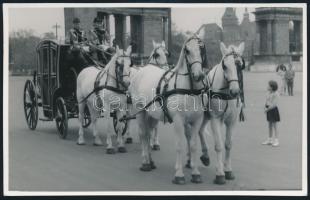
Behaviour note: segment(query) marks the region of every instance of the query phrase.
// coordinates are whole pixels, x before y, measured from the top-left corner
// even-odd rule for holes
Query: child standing
[[[273,147],[279,146],[279,134],[277,128],[277,124],[280,120],[280,116],[278,108],[278,103],[279,95],[277,91],[278,87],[278,85],[276,81],[271,80],[268,84],[268,94],[266,100],[265,109],[264,109],[266,114],[269,127],[269,138],[261,144],[266,145],[270,145],[275,146]],[[273,138],[274,135],[274,140]]]

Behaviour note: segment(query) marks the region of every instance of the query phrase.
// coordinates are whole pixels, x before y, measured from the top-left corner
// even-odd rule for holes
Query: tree
[[[171,40],[172,40],[171,45],[172,45],[170,49],[171,50],[170,55],[169,63],[176,64],[177,64],[178,60],[183,44],[185,41],[187,37],[182,31],[179,31],[174,23],[172,23]]]
[[[30,70],[34,70],[36,67],[36,47],[39,42],[40,42],[40,38],[34,35],[34,31],[30,29],[29,30],[23,29],[16,31],[10,33],[9,38],[9,50],[10,56],[9,54],[10,62],[14,63],[12,71],[16,71],[17,69],[21,70],[23,69],[27,71]]]
[[[54,32],[47,32],[43,34],[43,39],[52,39],[52,40],[56,39],[56,34],[55,36]]]

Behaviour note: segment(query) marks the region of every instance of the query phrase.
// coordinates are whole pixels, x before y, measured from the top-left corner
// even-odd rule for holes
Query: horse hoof
[[[202,176],[198,174],[196,175],[193,174],[192,177],[191,182],[194,183],[198,184],[203,182],[201,177]]]
[[[154,162],[152,161],[151,160],[150,165],[152,170],[157,168]]]
[[[141,171],[145,171],[145,172],[153,170],[152,169],[152,168],[151,164],[142,164],[142,166],[140,168]]]
[[[191,169],[191,164],[190,160],[188,160],[185,166],[186,168]]]
[[[222,185],[226,183],[225,178],[225,176],[223,175],[216,175],[216,177],[214,181],[214,184]]]
[[[127,151],[125,147],[118,147],[118,152],[121,153],[126,153]]]
[[[202,155],[200,158],[200,159],[203,164],[203,165],[208,166],[210,165],[210,160],[208,156]]]
[[[175,177],[172,181],[172,183],[179,185],[184,185],[185,183],[185,177],[179,177],[175,176]]]
[[[156,144],[154,146],[153,144],[152,150],[157,151],[161,150],[160,149],[160,145]]]
[[[126,139],[125,143],[128,144],[132,144],[133,143],[133,139],[130,137]]]
[[[225,179],[228,180],[234,180],[235,178],[235,177],[232,171],[226,171],[225,174]]]
[[[107,154],[115,154],[115,152],[114,148],[108,148],[106,151]]]

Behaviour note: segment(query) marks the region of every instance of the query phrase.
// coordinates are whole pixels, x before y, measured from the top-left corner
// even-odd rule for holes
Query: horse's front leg
[[[182,138],[184,135],[184,122],[179,115],[175,115],[174,119],[173,117],[175,133],[176,137],[176,153],[177,151],[176,158],[176,162],[175,167],[176,171],[175,176],[172,182],[175,184],[185,184],[185,179],[183,171],[182,157],[183,149]]]
[[[196,183],[202,183],[202,181],[200,173],[198,167],[198,154],[197,149],[198,137],[198,133],[200,129],[202,120],[202,117],[199,117],[201,118],[197,120],[193,123],[191,131],[190,146],[191,158],[192,176],[191,182]]]
[[[117,134],[118,151],[118,152],[122,153],[126,153],[127,151],[124,145],[124,136],[122,134],[123,129],[125,128],[125,124],[119,122],[117,128],[118,129],[116,134]],[[120,111],[116,111],[119,112],[116,114],[120,114]]]
[[[205,132],[208,121],[208,119],[205,115],[204,113],[203,121],[198,133],[199,133],[200,143],[201,141],[202,154],[200,158],[201,162],[206,166],[209,166],[210,162],[210,158],[209,157],[207,144],[204,136],[204,132]]]
[[[108,131],[106,135],[107,148],[106,151],[107,154],[115,154],[115,150],[113,146],[112,137],[114,134],[113,120],[111,116],[110,117],[110,112],[107,112],[106,116],[103,118],[106,120],[107,126],[107,131]]]
[[[223,122],[221,122],[221,119],[217,118],[213,118],[209,121],[211,122],[211,127],[213,135],[215,146],[215,150],[217,155],[216,170],[216,177],[214,181],[215,184],[225,184],[225,179],[223,165],[223,141],[221,131],[221,129]]]
[[[125,143],[128,144],[134,143],[133,142],[133,138],[132,140],[131,132],[130,132],[132,129],[132,124],[131,120],[128,120],[127,123],[128,127],[125,134],[126,135],[126,139]],[[133,107],[132,104],[128,104],[128,110],[126,112],[127,116],[130,116],[131,115],[132,107]]]
[[[231,157],[232,139],[232,133],[235,127],[235,123],[227,122],[226,125],[226,130],[225,147],[225,159],[224,163],[225,179],[230,180],[236,179],[232,171],[231,161]]]
[[[187,149],[187,155],[186,153],[187,158],[187,162],[185,166],[187,168],[191,168],[191,152],[190,148],[191,132],[191,125],[189,124],[185,124],[184,127],[185,127],[184,132],[185,130],[186,143],[187,147],[186,151]]]

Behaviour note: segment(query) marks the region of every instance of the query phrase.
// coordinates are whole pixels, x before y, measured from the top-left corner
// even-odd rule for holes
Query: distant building
[[[215,23],[206,24],[201,27],[205,29],[205,34],[204,41],[206,45],[207,51],[208,60],[210,65],[213,66],[217,64],[221,61],[222,57],[220,50],[220,44],[221,40],[227,47],[232,44],[238,46],[241,42],[245,42],[245,48],[243,56],[244,56],[247,66],[253,63],[253,53],[255,37],[256,32],[255,29],[255,22],[251,22],[249,18],[249,14],[246,7],[242,22],[240,24],[237,17],[235,8],[227,7],[222,18],[222,28]]]

